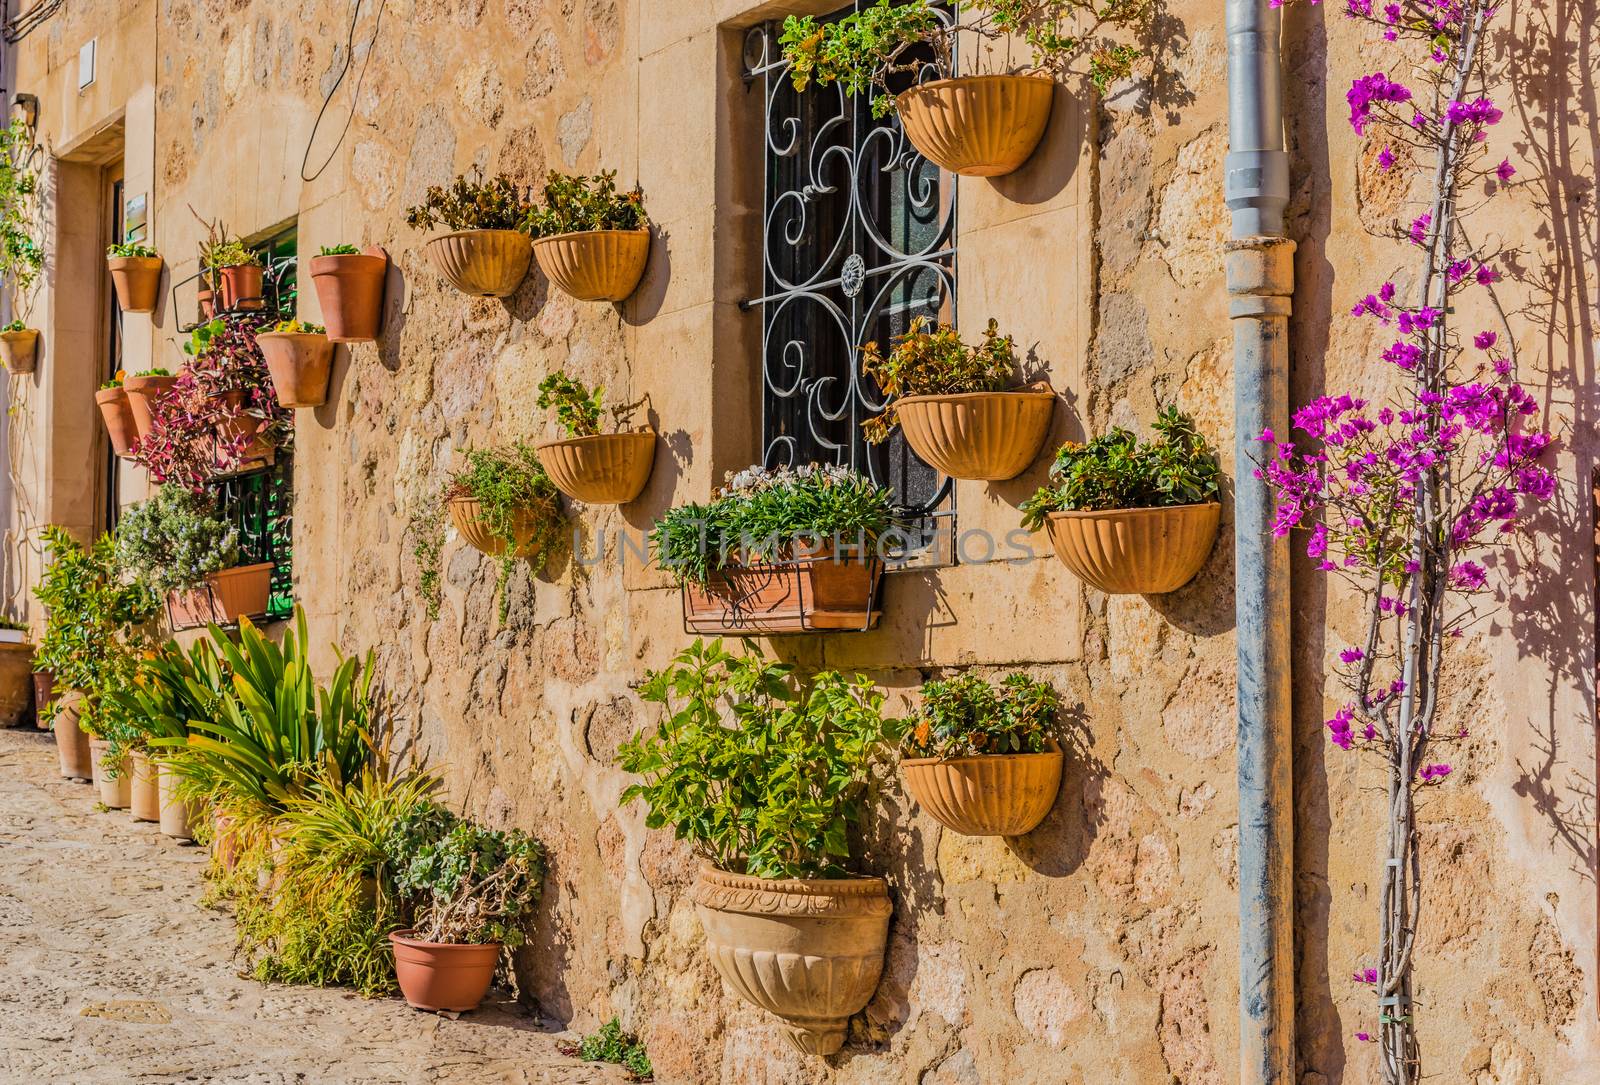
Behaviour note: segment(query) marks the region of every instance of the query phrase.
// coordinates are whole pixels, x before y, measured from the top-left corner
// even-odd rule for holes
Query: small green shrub
[[[235,566],[239,560],[239,539],[237,527],[217,516],[214,498],[208,493],[191,491],[177,486],[161,486],[154,497],[131,505],[124,513],[117,532],[117,551],[119,564],[158,595],[196,588],[204,583],[208,574]]]
[[[415,810],[395,825],[384,841],[386,862],[398,892],[411,914],[417,939],[458,945],[498,943],[513,949],[525,942],[527,924],[541,895],[547,865],[542,844],[520,830],[494,831],[462,819],[439,806]]]
[[[357,255],[361,252],[356,246],[349,244],[340,244],[331,246],[322,246],[318,255],[325,256],[348,255]]]
[[[881,415],[861,423],[866,440],[878,444],[888,438],[897,424],[895,401],[904,396],[941,395],[1002,390],[1011,379],[1017,365],[1011,336],[1000,337],[996,320],[989,320],[981,346],[966,346],[949,324],[940,324],[934,332],[927,331],[928,320],[920,315],[913,319],[907,331],[895,339],[887,355],[872,341],[862,348],[862,372],[876,383],[889,401]]]
[[[540,394],[537,404],[541,409],[555,409],[558,422],[569,437],[593,436],[601,433],[601,418],[608,412],[611,416],[613,426],[620,430],[645,401],[604,407],[605,386],[597,386],[592,390],[563,371],[557,371],[545,377],[539,385]]]
[[[637,1037],[622,1030],[619,1019],[614,1017],[596,1031],[575,1044],[565,1043],[559,1046],[563,1054],[590,1062],[603,1062],[621,1066],[627,1075],[627,1080],[634,1082],[653,1081],[653,1069],[645,1046]]]
[[[415,229],[428,229],[441,226],[448,230],[494,229],[507,230],[522,229],[529,210],[528,200],[506,174],[500,174],[485,183],[481,169],[475,169],[470,178],[465,175],[458,176],[449,187],[430,186],[422,203],[406,209],[406,222]]]
[[[326,334],[326,327],[315,323],[305,322],[295,319],[277,321],[270,330],[276,333],[307,334]]]
[[[115,243],[107,247],[107,258],[153,258],[159,255],[157,251],[142,244],[131,242]]]
[[[207,257],[209,262],[206,266],[212,270],[240,266],[263,266],[262,255],[238,240],[228,240],[209,250]]]
[[[986,754],[1039,753],[1054,735],[1061,697],[1051,684],[1014,672],[996,687],[976,674],[966,673],[947,679],[929,681],[922,686],[922,703],[916,714],[895,729],[903,734],[903,752],[907,757],[944,759]]]
[[[14,319],[0,328],[0,331],[9,332],[16,332],[28,330],[27,324],[19,319]]]
[[[615,183],[615,171],[606,171],[594,176],[573,176],[551,170],[542,191],[542,203],[529,208],[524,227],[535,238],[567,233],[608,229],[635,230],[648,226],[641,189],[618,193]]]

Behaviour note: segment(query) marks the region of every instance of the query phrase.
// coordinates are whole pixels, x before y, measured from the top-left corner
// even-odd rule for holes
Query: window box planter
[[[255,616],[265,614],[269,600],[273,564],[268,562],[235,567],[207,574],[205,584],[192,589],[170,591],[167,596],[168,616],[174,631],[208,625],[235,623],[242,616]]]
[[[467,1012],[476,1009],[488,992],[502,948],[499,943],[469,944],[427,942],[413,938],[411,929],[390,933],[395,959],[396,979],[408,1004],[415,1008],[433,1011]]]
[[[447,503],[452,522],[464,539],[477,550],[492,557],[505,557],[507,545],[491,532],[483,516],[481,502],[469,497],[451,497]],[[537,538],[541,523],[557,513],[553,501],[518,512],[512,518],[513,546],[511,556],[518,559],[528,559],[538,555],[540,548]]]
[[[116,456],[125,458],[131,455],[133,443],[138,439],[139,433],[126,390],[120,386],[98,390],[94,396]]]
[[[1014,391],[973,392],[947,395],[911,395],[894,400],[899,425],[917,456],[946,476],[966,480],[1001,481],[1019,476],[1038,457],[1050,430],[1056,395],[1047,389],[1022,389]]]
[[[264,357],[280,404],[288,408],[316,407],[326,403],[334,346],[328,334],[302,332],[262,332],[255,337]]]
[[[1042,139],[1050,117],[1055,81],[1044,75],[999,74],[963,76],[926,82],[898,94],[895,105],[907,138],[925,158],[958,175],[988,177],[1007,175],[1024,164]]]
[[[111,809],[127,809],[131,806],[132,782],[130,759],[125,755],[116,766],[114,776],[111,767],[104,763],[113,746],[109,741],[91,737],[89,741],[93,781],[97,789],[100,803]]]
[[[107,263],[119,305],[124,312],[139,313],[153,312],[157,303],[164,260],[158,256],[148,257],[126,256],[108,258]]]
[[[80,710],[83,698],[81,692],[69,690],[60,694],[61,705],[52,722],[57,748],[61,775],[67,779],[86,782],[94,777],[94,760],[90,747],[90,736],[80,727]]]
[[[177,793],[178,777],[165,763],[157,762],[158,801],[160,805],[159,822],[161,832],[167,836],[179,840],[192,841],[194,837],[194,825],[199,821],[199,812],[194,805],[179,798]]]
[[[1079,578],[1108,594],[1161,594],[1179,589],[1198,573],[1211,551],[1219,527],[1220,506],[1216,501],[1181,506],[1097,511],[1051,512],[1046,527],[1058,558]]]
[[[588,504],[624,504],[635,499],[647,483],[653,466],[658,436],[652,431],[592,435],[547,442],[536,446],[537,456],[556,488],[569,497]]]
[[[864,631],[875,627],[881,616],[878,602],[883,565],[875,558],[836,559],[829,553],[785,562],[742,564],[732,563],[711,572],[704,586],[690,581],[681,587],[686,632],[717,635],[780,635],[832,631]]]
[[[37,344],[40,332],[36,329],[21,329],[23,330],[0,331],[0,356],[9,372],[16,374],[28,374],[34,371],[36,364]]]
[[[264,269],[258,264],[235,264],[217,268],[219,292],[221,297],[221,307],[225,310],[258,310],[264,307]]]
[[[788,1041],[803,1053],[828,1056],[843,1045],[848,1018],[863,1009],[876,990],[883,968],[891,906],[885,882],[876,878],[774,880],[733,874],[706,865],[700,873],[692,896],[706,937],[707,954],[728,985],[743,998],[784,1020]]]
[[[650,232],[647,227],[635,230],[610,229],[563,233],[541,238],[533,243],[533,251],[543,273],[562,291],[580,301],[623,301],[633,293],[642,277],[650,249]]]
[[[455,231],[434,237],[426,243],[427,254],[441,274],[460,292],[473,296],[504,297],[514,294],[526,276],[532,257],[532,239],[518,230],[490,229]]]
[[[379,248],[364,253],[316,256],[309,260],[309,270],[317,294],[328,339],[335,343],[365,342],[375,340],[381,330],[382,308],[388,264],[387,255]]]
[[[906,789],[924,810],[949,829],[966,836],[1019,836],[1033,830],[1050,812],[1060,788],[1065,755],[1053,740],[1048,750],[1039,753],[989,754],[944,759],[934,758],[908,758],[900,762]]]
[[[0,729],[19,726],[27,715],[33,691],[33,645],[23,640],[0,642]],[[19,631],[8,630],[4,632],[17,632],[19,637],[26,637]]]
[[[170,391],[178,379],[175,375],[131,375],[125,378],[124,385],[128,406],[134,422],[137,438],[142,440],[148,435],[151,423],[150,402]]]

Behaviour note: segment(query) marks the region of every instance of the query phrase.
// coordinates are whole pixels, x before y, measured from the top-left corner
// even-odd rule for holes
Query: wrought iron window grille
[[[171,284],[172,312],[194,314],[193,322],[179,323],[178,332],[186,334],[215,318],[232,316],[269,317],[280,320],[295,319],[297,295],[297,255],[274,256],[269,252],[263,255],[263,286],[260,296],[233,298],[233,304],[225,307],[221,304],[222,292],[214,287],[212,295],[213,310],[210,317],[201,312],[199,296],[206,273],[199,271]],[[180,300],[180,291],[187,296],[187,304]]]
[[[269,600],[265,618],[276,621],[291,616],[294,608],[293,562],[293,455],[283,454],[270,465],[213,480],[208,485],[215,499],[219,515],[238,530],[240,550],[239,565],[271,563],[273,567]]]

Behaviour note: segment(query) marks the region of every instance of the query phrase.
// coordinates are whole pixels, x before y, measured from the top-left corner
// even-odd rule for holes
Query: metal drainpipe
[[[1226,160],[1225,195],[1232,217],[1232,239],[1225,252],[1234,338],[1236,615],[1238,703],[1240,1046],[1240,1085],[1292,1085],[1294,1069],[1293,790],[1291,764],[1290,591],[1287,541],[1272,537],[1273,502],[1265,484],[1253,477],[1253,465],[1264,452],[1259,437],[1268,428],[1282,438],[1288,426],[1288,325],[1293,287],[1294,242],[1284,236],[1283,213],[1288,200],[1288,160],[1284,145],[1279,12],[1263,0],[1226,0],[1230,151]]]

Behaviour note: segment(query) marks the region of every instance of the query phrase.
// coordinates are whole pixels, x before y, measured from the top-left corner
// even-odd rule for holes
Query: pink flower
[[[1369,984],[1375,984],[1378,980],[1378,972],[1376,968],[1369,968],[1357,970],[1353,975],[1353,980],[1358,983]]]
[[[1423,245],[1432,223],[1431,213],[1425,212],[1412,221],[1409,231],[1409,237],[1413,244]]]
[[[1510,164],[1508,159],[1504,159],[1495,169],[1495,174],[1498,179],[1503,182],[1509,181],[1516,172],[1515,168]]]
[[[1371,1042],[1371,1038],[1369,1034],[1363,1031],[1359,1031],[1354,1034],[1357,1040],[1364,1043]]]
[[[1359,648],[1353,647],[1348,647],[1339,652],[1339,657],[1343,663],[1348,664],[1356,663],[1365,657],[1364,651]]]
[[[1500,280],[1500,275],[1498,271],[1486,264],[1479,267],[1476,273],[1476,280],[1479,285],[1490,285]]]
[[[1363,134],[1375,105],[1382,103],[1397,103],[1409,100],[1413,93],[1405,86],[1388,78],[1384,73],[1378,72],[1354,80],[1347,94],[1347,101],[1350,107],[1349,123],[1357,135]]]
[[[1474,346],[1480,350],[1487,350],[1494,346],[1497,340],[1497,334],[1492,331],[1483,331],[1474,336]]]
[[[1386,171],[1390,170],[1395,164],[1396,158],[1389,146],[1385,145],[1378,157],[1377,162],[1380,168]]]
[[[1423,767],[1419,775],[1424,784],[1440,782],[1451,773],[1452,769],[1449,764],[1430,764]]]

